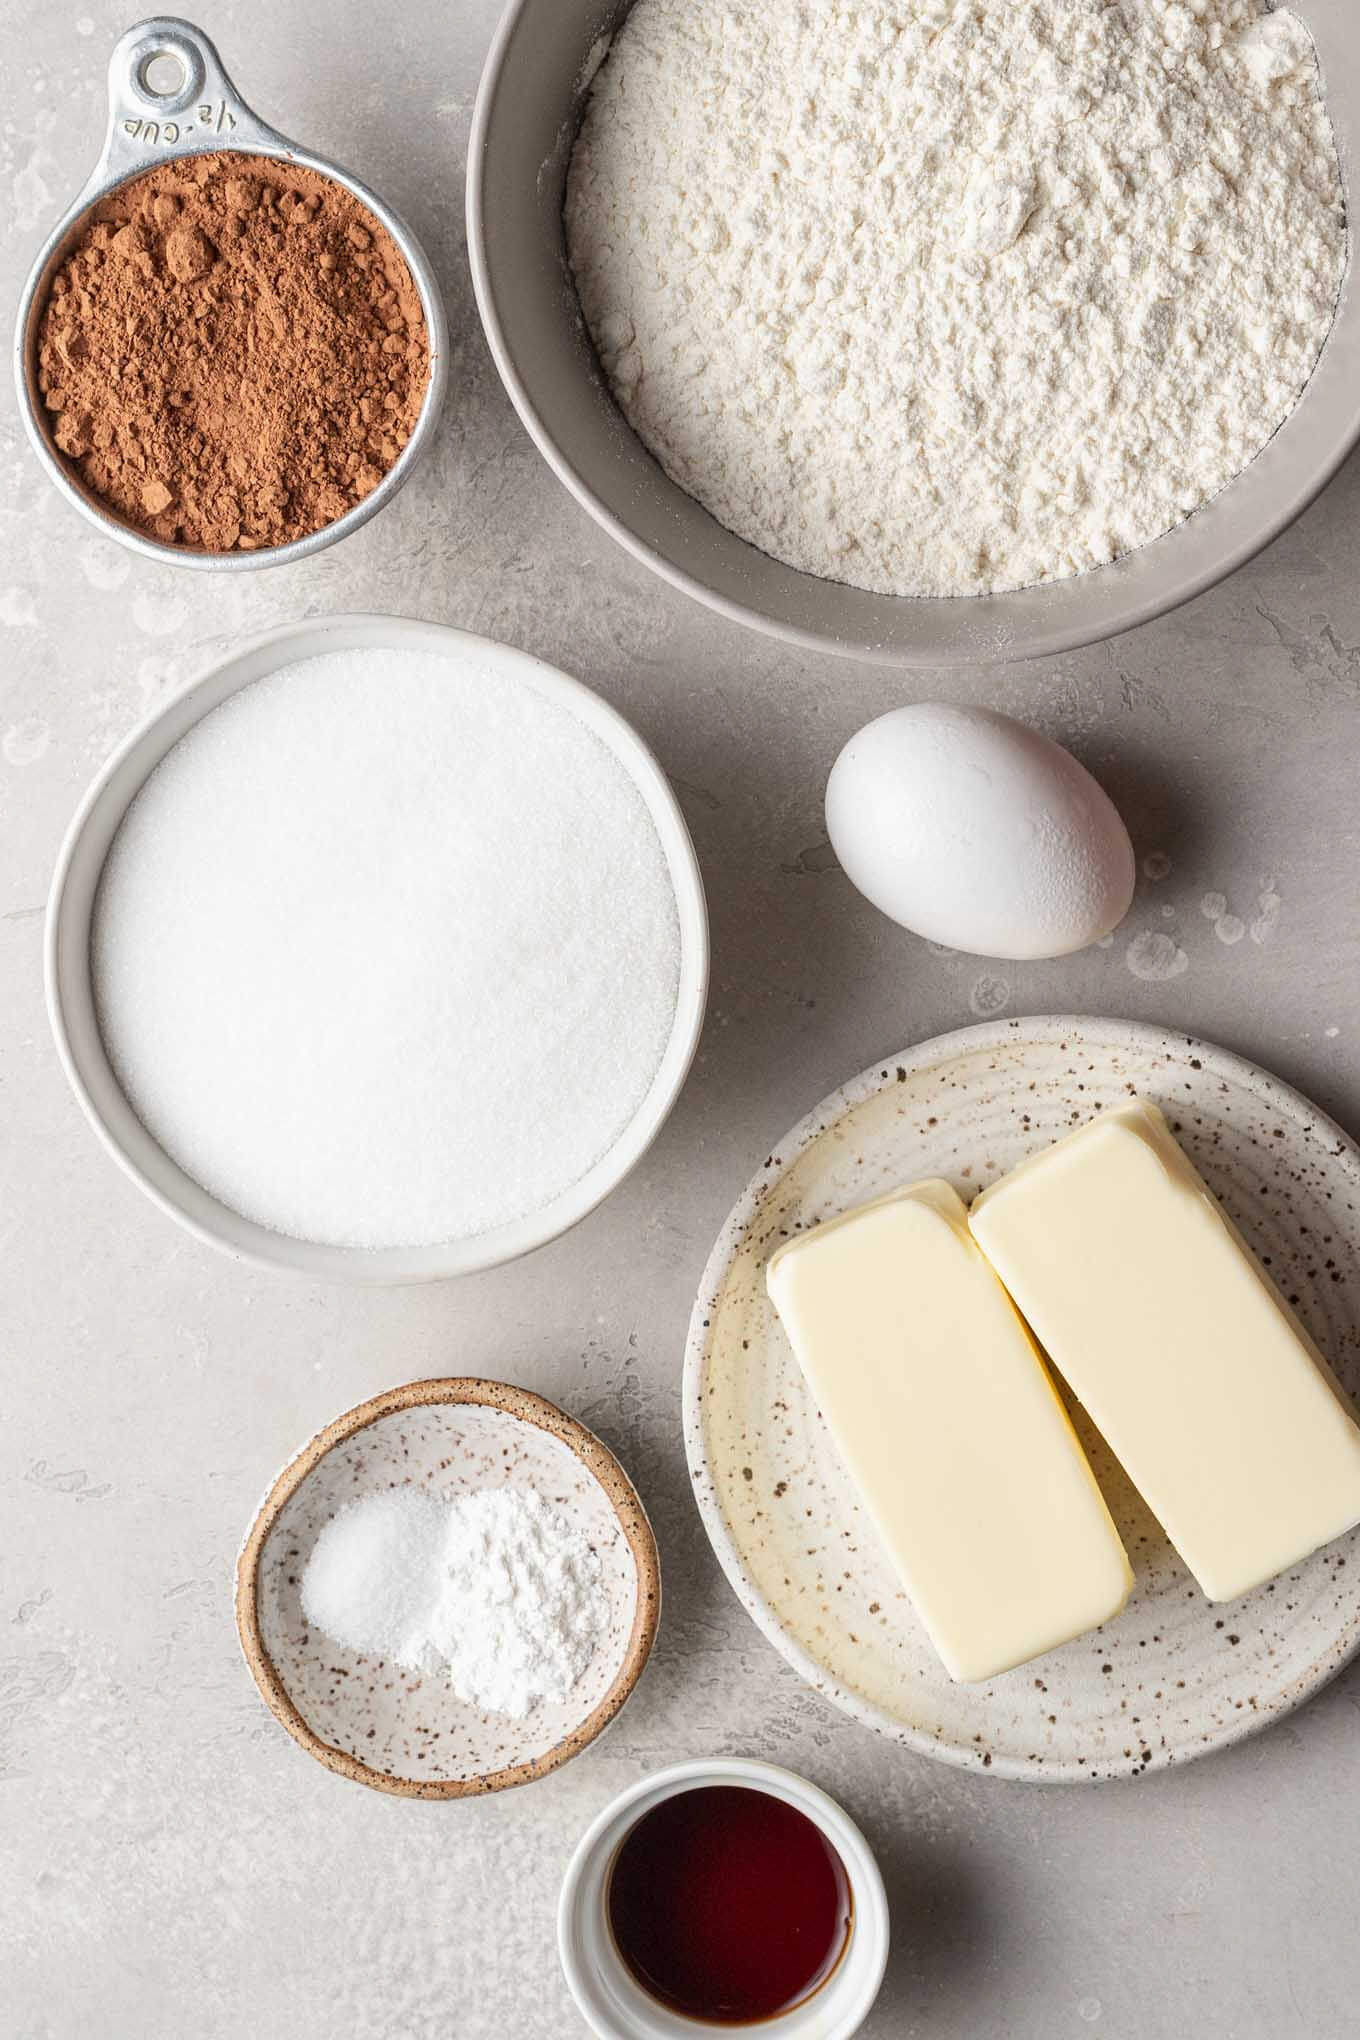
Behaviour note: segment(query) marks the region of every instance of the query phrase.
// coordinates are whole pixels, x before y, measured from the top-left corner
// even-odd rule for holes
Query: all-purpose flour
[[[1295,405],[1327,335],[1346,262],[1346,229],[1338,163],[1309,35],[1293,15],[1246,0],[637,0],[596,77],[568,177],[566,238],[585,316],[623,412],[672,477],[734,532],[795,567],[883,592],[961,595],[1071,575],[1159,536],[1211,497],[1252,459]]]

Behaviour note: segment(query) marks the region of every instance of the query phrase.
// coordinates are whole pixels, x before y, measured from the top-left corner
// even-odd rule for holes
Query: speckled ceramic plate
[[[472,1378],[415,1382],[374,1399],[343,1415],[312,1441],[278,1478],[259,1511],[238,1563],[236,1605],[242,1648],[268,1706],[296,1740],[328,1767],[358,1782],[406,1796],[442,1798],[489,1792],[537,1779],[578,1753],[613,1720],[636,1684],[651,1649],[659,1616],[660,1586],[655,1542],[640,1500],[617,1460],[593,1434],[538,1395],[503,1383]],[[307,1624],[298,1599],[301,1573],[320,1528],[346,1503],[401,1484],[448,1495],[505,1484],[531,1486],[584,1530],[599,1553],[612,1613],[607,1637],[564,1703],[537,1705],[522,1721],[479,1712],[458,1699],[444,1679],[416,1674],[338,1646]]]
[[[1206,1601],[1080,1411],[1073,1415],[1135,1566],[1136,1590],[1114,1623],[983,1686],[953,1685],[934,1656],[856,1498],[764,1292],[764,1262],[786,1235],[912,1179],[943,1175],[967,1198],[1101,1107],[1135,1094],[1153,1098],[1353,1394],[1360,1394],[1360,1151],[1331,1120],[1275,1078],[1219,1048],[1142,1025],[1101,1019],[1039,1018],[984,1025],[939,1038],[864,1073],[819,1105],[768,1158],[725,1225],[709,1262],[691,1324],[685,1379],[686,1445],[699,1508],[723,1566],[749,1613],[806,1680],[857,1719],[937,1758],[1018,1778],[1082,1780],[1144,1774],[1233,1742],[1287,1712],[1317,1690],[1360,1645],[1360,1531],[1235,1604]]]

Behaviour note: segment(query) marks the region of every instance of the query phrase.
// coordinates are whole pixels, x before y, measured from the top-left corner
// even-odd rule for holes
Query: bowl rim
[[[656,757],[629,719],[587,684],[519,649],[442,623],[368,612],[299,620],[247,637],[152,710],[110,755],[85,792],[68,827],[54,869],[44,924],[45,1002],[59,1060],[78,1101],[105,1149],[154,1204],[196,1238],[253,1267],[380,1286],[436,1280],[485,1271],[546,1245],[581,1221],[621,1184],[651,1146],[680,1096],[697,1050],[707,1006],[711,946],[702,874],[682,809]],[[177,739],[233,694],[282,667],[326,652],[382,644],[489,658],[572,711],[607,745],[642,798],[665,855],[679,922],[680,976],[671,1034],[648,1091],[618,1138],[581,1177],[540,1210],[474,1235],[422,1247],[358,1248],[299,1239],[245,1218],[194,1181],[136,1119],[94,1027],[73,1027],[75,1005],[94,1010],[88,945],[98,873],[83,912],[72,928],[71,882],[87,862],[89,834],[109,825],[97,869],[136,794]],[[141,1155],[132,1152],[99,1098],[113,1096]]]
[[[1360,442],[1360,403],[1350,398],[1345,421],[1326,451],[1239,539],[1218,545],[1212,557],[1192,569],[1160,577],[1148,591],[1112,600],[1097,621],[1036,622],[1017,644],[1006,630],[993,646],[962,633],[945,644],[891,644],[881,637],[843,636],[782,618],[715,589],[678,561],[640,538],[563,453],[521,375],[500,312],[487,245],[486,158],[504,67],[522,23],[539,0],[509,0],[492,39],[476,94],[467,159],[465,221],[469,264],[479,316],[498,373],[522,422],[546,462],[576,501],[623,549],[666,582],[726,619],[807,651],[903,669],[993,665],[1056,656],[1106,641],[1171,613],[1230,578],[1277,539],[1322,493]],[[1181,523],[1102,567],[1027,589],[999,591],[995,596],[947,598],[967,617],[976,603],[1077,586],[1169,543],[1261,463],[1300,411],[1344,323],[1360,325],[1360,311],[1348,304],[1360,289],[1350,170],[1345,151],[1339,149],[1348,219],[1347,262],[1331,324],[1312,369],[1291,410],[1246,467]],[[672,483],[614,404],[621,426],[633,436],[671,489]],[[909,602],[921,598],[883,596],[883,602]]]
[[[612,1722],[634,1690],[650,1655],[660,1619],[661,1577],[657,1542],[644,1506],[631,1479],[611,1450],[587,1426],[532,1390],[485,1377],[438,1377],[411,1382],[373,1396],[334,1419],[310,1440],[276,1477],[257,1511],[237,1560],[234,1599],[237,1633],[244,1657],[266,1706],[298,1744],[327,1768],[352,1781],[398,1797],[438,1800],[480,1796],[535,1781],[560,1767],[596,1739]],[[259,1567],[264,1547],[285,1505],[326,1455],[387,1415],[431,1406],[485,1406],[542,1429],[568,1447],[603,1489],[619,1522],[637,1568],[637,1598],[625,1657],[608,1690],[584,1721],[540,1756],[466,1779],[415,1780],[377,1771],[319,1736],[293,1701],[263,1641],[259,1617]]]

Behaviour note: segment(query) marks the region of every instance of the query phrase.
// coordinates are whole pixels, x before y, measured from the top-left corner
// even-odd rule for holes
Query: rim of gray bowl
[[[501,97],[520,33],[546,0],[511,0],[492,40],[476,99],[468,154],[466,213],[469,258],[477,304],[494,362],[516,410],[542,455],[575,499],[625,550],[670,584],[728,619],[808,650],[906,667],[992,664],[1058,654],[1101,641],[1153,620],[1213,588],[1264,549],[1313,502],[1360,440],[1360,295],[1354,290],[1352,244],[1332,326],[1301,398],[1264,448],[1234,480],[1173,530],[1101,568],[1061,580],[996,595],[948,599],[879,596],[787,568],[728,532],[667,476],[648,453],[652,492],[681,536],[670,551],[646,540],[565,452],[522,370],[523,336],[506,325],[502,279],[529,264],[543,271],[545,247],[523,231],[486,176]],[[1360,139],[1350,112],[1349,87],[1360,104],[1360,19],[1349,12],[1350,0],[1299,0],[1299,10],[1319,47],[1324,95],[1335,132],[1348,201]],[[780,607],[742,600],[705,580],[685,556],[693,550],[683,534],[697,519],[718,546],[764,579],[786,579]],[[590,67],[588,59],[562,93],[568,123],[547,146],[517,123],[514,140],[525,167],[536,164],[536,188],[561,190]],[[584,341],[575,368],[563,348],[559,381],[572,403],[605,418],[646,453],[615,405]],[[579,0],[584,56],[629,10]],[[787,612],[798,595],[802,609],[820,602],[863,612],[851,630],[820,628]],[[579,322],[574,286],[561,244],[551,258]],[[893,636],[893,624],[918,626],[913,637]],[[918,627],[928,611],[937,628],[933,634]],[[530,36],[535,61],[541,63],[541,40]]]

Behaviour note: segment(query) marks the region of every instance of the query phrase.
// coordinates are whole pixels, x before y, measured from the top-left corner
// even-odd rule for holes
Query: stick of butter
[[[869,1204],[787,1242],[767,1264],[767,1289],[845,1464],[938,1654],[955,1681],[982,1681],[1051,1649],[1118,1613],[1133,1583],[1128,1559],[1068,1418],[1021,1320],[969,1233],[966,1208],[947,1182],[927,1181]]]
[[[1157,1107],[1137,1102],[1114,1108],[1024,1163],[979,1196],[972,1208],[971,1229],[1061,1375],[1077,1395],[1209,1599],[1231,1601],[1286,1569],[1360,1521],[1360,1429],[1318,1352],[1175,1141]]]

